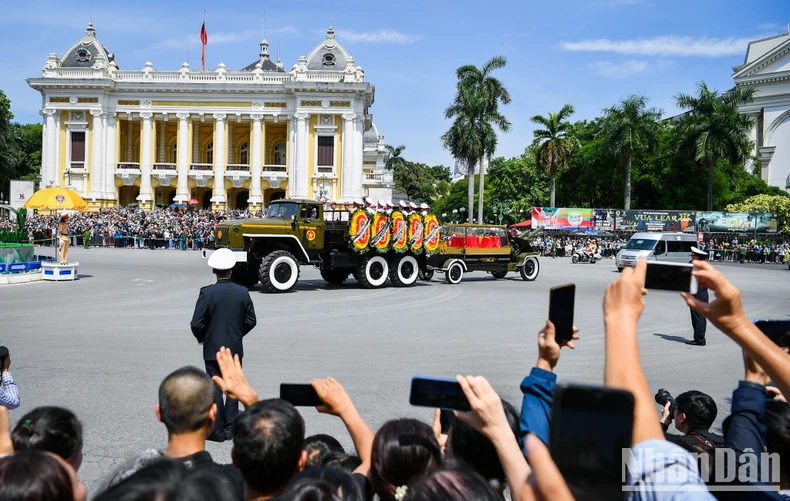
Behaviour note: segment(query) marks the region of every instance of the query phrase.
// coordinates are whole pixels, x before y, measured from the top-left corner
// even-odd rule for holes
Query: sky
[[[464,64],[481,65],[496,54],[506,56],[507,67],[494,73],[511,92],[512,102],[501,110],[512,124],[512,131],[500,135],[497,156],[517,156],[532,140],[532,116],[558,110],[565,104],[575,105],[574,119],[591,119],[628,94],[644,94],[669,117],[677,112],[673,96],[680,92],[693,93],[700,80],[721,91],[732,88],[732,66],[743,63],[749,41],[787,32],[790,21],[790,0],[489,0],[485,1],[455,0],[293,0],[274,2],[239,0],[228,2],[184,0],[137,0],[133,2],[102,0],[37,0],[20,2],[0,1],[0,87],[12,101],[12,110],[18,122],[40,122],[41,96],[27,86],[26,78],[39,76],[49,53],[61,55],[75,41],[82,37],[91,13],[98,39],[114,53],[121,69],[142,69],[149,60],[158,70],[177,70],[187,58],[186,44],[189,39],[189,63],[192,68],[200,66],[199,30],[207,10],[207,68],[223,63],[230,70],[255,62],[265,30],[274,56],[278,50],[287,70],[323,40],[330,18],[339,40],[365,71],[365,79],[375,85],[374,121],[388,144],[406,146],[403,157],[414,162],[451,165],[452,159],[439,140],[450,124],[442,113],[455,94],[455,69]]]

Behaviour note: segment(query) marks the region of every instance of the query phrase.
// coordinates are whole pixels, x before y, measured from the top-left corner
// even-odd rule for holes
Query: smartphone
[[[456,380],[424,377],[413,377],[411,384],[411,388],[409,401],[411,405],[453,410],[458,410],[467,411],[471,410],[469,403],[460,385]]]
[[[631,446],[633,422],[634,402],[633,395],[627,391],[602,387],[563,385],[556,388],[553,401],[550,434],[550,452],[559,469],[568,483],[573,493],[596,492],[599,499],[623,499],[623,449]]]
[[[451,426],[452,421],[455,417],[452,410],[441,409],[440,414],[440,425],[442,434],[448,434]]]
[[[282,383],[280,386],[280,398],[291,403],[293,406],[312,407],[320,406],[324,404],[320,399],[315,389],[309,384],[292,384]]]
[[[755,326],[759,329],[777,345],[784,348],[790,348],[790,320],[773,320],[762,319],[754,321]]]
[[[675,263],[666,263],[648,262],[647,267],[645,281],[645,288],[648,289],[687,292],[694,294],[697,292],[697,279],[692,274],[693,268],[693,264]]]
[[[560,344],[572,340],[573,332],[573,324],[576,284],[569,284],[550,288],[549,319],[555,326],[555,341]]]

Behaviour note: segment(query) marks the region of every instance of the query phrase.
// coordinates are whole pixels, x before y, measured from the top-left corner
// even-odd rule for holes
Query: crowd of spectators
[[[305,424],[297,408],[281,399],[260,399],[244,375],[239,358],[223,347],[216,355],[221,374],[212,378],[194,366],[177,369],[161,381],[155,413],[167,431],[168,441],[164,451],[148,451],[113,474],[96,501],[169,500],[185,501],[214,500],[385,501],[462,501],[616,499],[602,496],[603,486],[558,466],[556,451],[551,450],[553,397],[558,378],[556,371],[562,347],[584,349],[576,333],[571,341],[559,345],[551,321],[537,334],[538,361],[521,383],[523,399],[520,411],[502,400],[484,377],[457,376],[471,411],[451,414],[449,429],[443,430],[439,408],[432,424],[412,419],[392,419],[373,432],[340,382],[328,377],[310,382],[323,405],[316,408],[343,421],[356,451],[346,451],[334,437],[323,435],[305,436]],[[616,476],[623,475],[622,498],[642,500],[783,499],[780,489],[790,489],[790,408],[782,395],[790,395],[790,354],[755,327],[744,314],[739,290],[707,262],[694,261],[695,273],[700,285],[715,292],[715,300],[706,304],[685,293],[682,300],[713,323],[743,350],[743,379],[733,391],[731,413],[724,423],[721,437],[707,432],[717,413],[716,404],[700,392],[686,392],[662,409],[656,406],[640,361],[636,327],[644,308],[645,261],[626,271],[607,288],[603,301],[605,340],[604,387],[628,392],[633,400],[633,420],[627,469],[618,462]],[[62,407],[39,407],[20,417],[12,429],[6,408],[0,408],[0,474],[0,501],[84,500],[87,492],[78,479],[82,461],[83,429],[77,416]],[[213,384],[245,407],[233,424],[230,458],[212,458],[204,446],[217,415]],[[590,427],[578,450],[597,446],[605,455],[625,453],[604,440],[608,435],[594,419],[578,425]],[[780,456],[781,468],[749,458],[764,451]],[[562,450],[563,461],[575,462],[580,469],[601,467],[586,457],[571,458]],[[682,436],[664,435],[670,412]],[[732,473],[723,485],[720,475],[708,476],[716,470]],[[732,454],[720,456],[716,451],[722,447]]]
[[[575,253],[591,248],[593,244],[598,254],[605,258],[614,258],[619,250],[625,246],[628,240],[628,238],[589,236],[553,236],[548,235],[536,237],[533,241],[533,248],[543,256],[552,257],[570,257]]]

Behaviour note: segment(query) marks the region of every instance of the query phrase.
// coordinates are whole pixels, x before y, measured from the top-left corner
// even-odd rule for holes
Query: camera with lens
[[[656,402],[662,407],[666,406],[668,401],[671,405],[671,410],[674,410],[675,404],[675,398],[671,395],[669,391],[664,388],[659,388],[657,392],[654,397]]]

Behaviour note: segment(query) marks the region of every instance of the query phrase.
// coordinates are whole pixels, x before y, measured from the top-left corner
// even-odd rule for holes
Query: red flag
[[[200,40],[202,44],[202,50],[201,61],[202,69],[205,70],[205,46],[208,42],[208,37],[205,26],[205,17],[204,22],[201,28],[200,33]]]

